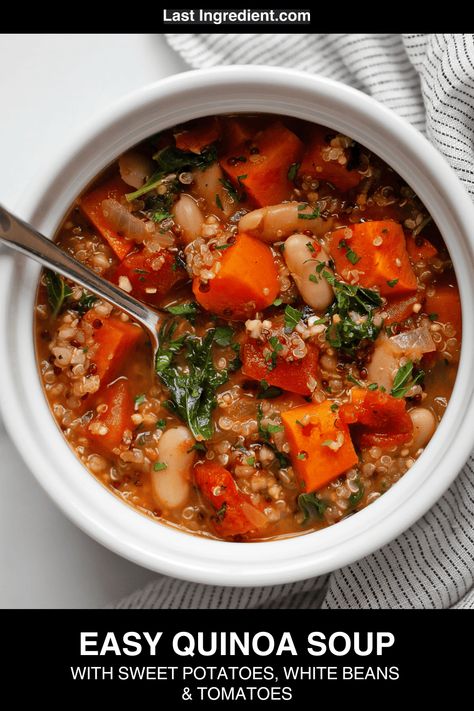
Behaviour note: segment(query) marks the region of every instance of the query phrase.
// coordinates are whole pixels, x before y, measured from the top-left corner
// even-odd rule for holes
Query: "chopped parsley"
[[[387,285],[391,288],[393,288],[399,281],[399,279],[397,278],[390,280],[387,281]]]
[[[215,202],[217,207],[221,210],[223,210],[223,207],[221,199],[219,195],[219,194],[216,193],[215,198]]]
[[[243,185],[241,181],[247,177],[247,175],[238,176],[237,180],[240,187],[240,191],[236,189],[231,181],[227,178],[220,178],[219,181],[223,186],[230,196],[234,202],[242,202],[246,199],[246,195],[243,189]]]
[[[433,312],[428,315],[429,320],[434,321],[436,321],[438,318],[438,313]]]
[[[91,309],[98,300],[98,297],[84,290],[80,299],[76,304],[74,308],[82,315]]]
[[[207,450],[206,445],[202,442],[196,442],[188,451],[187,449],[187,453],[191,453],[189,452],[193,451],[207,452]]]
[[[278,397],[283,393],[283,390],[277,386],[269,385],[267,381],[263,379],[260,381],[260,385],[259,389],[257,393],[257,399],[270,399]]]
[[[288,333],[292,332],[302,318],[302,312],[297,309],[293,308],[290,304],[285,307],[284,317],[285,327],[285,332]]]
[[[368,385],[367,389],[370,391],[374,391],[378,389],[378,387],[377,383],[372,383]]]
[[[164,429],[166,426],[166,420],[164,419],[159,419],[156,423],[156,428],[159,429]]]
[[[310,207],[308,203],[303,203],[298,205],[298,218],[301,219],[310,220],[318,218],[320,215],[320,211],[318,206],[314,207],[312,212],[304,213],[303,211]]]
[[[344,248],[346,249],[345,255],[348,260],[354,265],[360,261],[361,257],[356,254],[350,247],[344,239],[339,242],[338,247],[339,249]]]
[[[183,151],[175,147],[170,145],[159,150],[153,157],[157,164],[157,169],[141,188],[133,192],[126,194],[127,201],[132,201],[148,193],[158,187],[167,176],[173,173],[178,173],[185,169],[190,169],[197,168],[203,170],[209,166],[217,160],[217,154],[215,146],[210,146],[206,150],[199,154]]]
[[[413,376],[413,371],[414,365],[412,361],[408,361],[406,364],[400,367],[394,379],[393,386],[391,390],[391,394],[393,397],[400,398],[404,397],[409,390],[415,385],[419,383],[424,377],[424,371],[420,370]]]
[[[199,308],[196,302],[187,302],[181,304],[165,307],[167,312],[173,315],[191,317],[195,317],[199,311]]]
[[[305,493],[298,496],[298,506],[304,515],[303,524],[307,523],[311,519],[322,519],[329,504],[326,501],[320,498],[314,493]]]
[[[144,393],[140,393],[142,394],[137,395],[134,400],[135,409],[137,409],[140,405],[144,403],[146,399],[146,394]]]
[[[167,464],[166,464],[163,462],[155,462],[153,466],[153,470],[156,471],[161,471],[167,469]]]
[[[291,164],[288,170],[287,175],[288,179],[290,182],[294,182],[297,176],[298,171],[300,166],[300,163],[296,162]]]
[[[283,346],[280,342],[277,336],[273,336],[269,338],[268,343],[271,349],[265,355],[265,360],[267,364],[267,369],[272,370],[277,366],[277,361],[278,353],[283,350]]]
[[[255,457],[251,456],[253,457],[250,457],[246,458],[246,464],[253,467],[255,463]]]
[[[227,347],[231,345],[232,340],[234,332],[232,328],[228,326],[223,326],[215,328],[214,340],[216,344],[222,347]]]
[[[227,508],[227,502],[224,501],[218,510],[216,511],[215,518],[218,522],[222,522],[225,517]]]
[[[352,493],[349,497],[348,502],[352,508],[356,506],[362,499],[365,492],[365,488],[358,478],[357,483],[359,488],[357,492]]]
[[[272,305],[276,307],[280,306],[283,303],[281,298],[279,297],[275,299]]]
[[[375,341],[380,331],[380,327],[375,325],[373,321],[373,311],[382,305],[382,300],[378,292],[373,290],[356,285],[352,285],[339,281],[333,274],[326,270],[322,272],[322,275],[334,289],[336,298],[327,311],[330,321],[326,333],[326,339],[332,347],[353,356],[363,340]]]

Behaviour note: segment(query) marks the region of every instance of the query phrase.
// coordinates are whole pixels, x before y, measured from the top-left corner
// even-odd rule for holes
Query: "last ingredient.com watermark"
[[[311,10],[272,9],[263,10],[243,9],[238,10],[176,9],[163,9],[163,22],[169,24],[210,24],[214,25],[233,24],[311,24]]]

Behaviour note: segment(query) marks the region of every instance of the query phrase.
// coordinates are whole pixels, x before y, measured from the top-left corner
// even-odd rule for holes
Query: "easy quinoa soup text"
[[[197,535],[239,542],[297,535],[327,527],[367,506],[397,482],[423,453],[445,412],[455,380],[461,345],[461,306],[453,266],[437,226],[410,187],[384,162],[349,137],[328,128],[284,116],[241,114],[201,118],[159,133],[125,153],[86,189],[64,218],[55,238],[61,248],[160,313],[160,347],[155,364],[147,333],[120,311],[53,272],[43,271],[38,291],[35,318],[39,369],[52,413],[70,446],[88,470],[111,491],[146,516]]]

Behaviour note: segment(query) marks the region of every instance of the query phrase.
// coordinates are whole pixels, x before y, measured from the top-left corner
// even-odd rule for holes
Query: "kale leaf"
[[[340,281],[325,269],[322,274],[333,288],[335,292],[335,300],[328,309],[327,314],[330,320],[326,333],[326,339],[331,346],[353,356],[363,340],[376,340],[381,328],[373,323],[373,313],[375,309],[382,305],[382,299],[377,291],[356,285],[351,285]]]
[[[170,392],[170,400],[167,404],[168,408],[187,423],[194,437],[199,441],[211,439],[213,433],[212,420],[212,413],[216,405],[216,389],[228,380],[227,370],[217,370],[213,364],[212,349],[215,338],[215,329],[209,330],[203,338],[192,335],[184,335],[173,340],[177,322],[167,322],[160,331],[160,346],[156,360],[156,372]],[[181,351],[185,346],[186,350],[186,368],[181,367],[175,363],[175,355]]]
[[[45,271],[45,282],[49,304],[52,311],[52,317],[56,318],[67,301],[72,294],[72,290],[63,278],[58,274],[49,270]]]
[[[313,519],[322,519],[325,511],[328,505],[326,501],[320,498],[314,493],[303,493],[298,496],[298,505],[301,511],[304,515],[303,524],[307,523],[308,520]]]

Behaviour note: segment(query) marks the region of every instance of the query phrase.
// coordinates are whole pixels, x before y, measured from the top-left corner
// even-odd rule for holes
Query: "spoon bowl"
[[[53,242],[40,233],[31,225],[15,216],[0,204],[0,241],[9,247],[31,258],[64,277],[70,279],[99,297],[104,299],[127,314],[145,328],[150,337],[153,351],[153,364],[155,363],[159,345],[158,332],[161,321],[161,314],[152,310],[132,296],[128,294],[114,284],[106,280],[69,254],[62,250]]]

